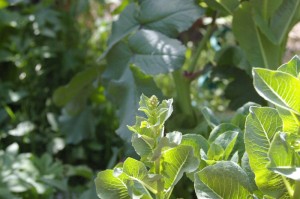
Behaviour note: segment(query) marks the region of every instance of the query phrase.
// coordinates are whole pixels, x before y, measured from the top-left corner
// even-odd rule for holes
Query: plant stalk
[[[177,70],[172,73],[175,85],[175,87],[177,95],[177,100],[179,107],[181,111],[185,116],[189,118],[193,121],[195,120],[194,113],[191,103],[190,90],[190,81],[186,78],[183,75],[181,70]]]
[[[205,48],[207,43],[214,31],[215,26],[216,14],[215,15],[211,23],[207,29],[207,30],[200,42],[196,51],[196,52],[192,58],[192,60],[189,65],[188,70],[190,72],[194,72],[196,68],[198,60],[199,60],[201,53],[204,49]]]
[[[161,187],[164,186],[161,180],[162,179],[159,179],[158,184],[158,192],[155,196],[156,199],[162,199],[164,198],[163,193],[161,190]],[[156,159],[154,163],[155,165],[155,172],[156,174],[160,174],[160,157]]]

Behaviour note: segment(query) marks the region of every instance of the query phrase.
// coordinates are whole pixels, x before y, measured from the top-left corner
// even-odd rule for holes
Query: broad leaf
[[[172,148],[163,152],[161,158],[160,163],[160,167],[161,173],[165,178],[165,183],[164,187],[168,194],[169,194],[177,183],[182,177],[185,172],[188,173],[195,171],[198,167],[199,163],[199,160],[195,157],[193,151],[193,147],[181,145],[174,148]]]
[[[170,37],[175,38],[182,32],[186,30],[198,19],[204,14],[203,10],[200,6],[196,4],[194,0],[184,0],[186,1],[178,0],[173,0],[171,4],[169,0],[150,1],[152,0],[143,0],[140,6],[140,12],[137,18],[143,28],[149,29],[153,30],[158,31]]]
[[[194,149],[194,155],[200,159],[200,149],[204,149],[202,150],[207,153],[207,152],[209,148],[209,144],[205,138],[200,135],[194,134],[186,134],[182,136],[182,138],[181,145],[185,145],[190,146]]]
[[[113,23],[112,28],[111,34],[108,40],[108,46],[106,52],[107,52],[117,43],[129,34],[135,31],[139,28],[139,23],[136,19],[137,11],[138,9],[136,5],[132,3],[133,4],[128,5],[120,15],[118,20],[117,21]],[[103,57],[106,55],[105,54],[101,56]]]
[[[168,73],[173,71],[177,69],[183,65],[185,58],[185,54],[186,48],[177,40],[168,38],[168,37],[158,32],[150,30],[140,30],[129,38],[129,47],[132,52],[132,56],[130,62],[139,67],[143,72],[147,74],[152,75],[163,73]]]
[[[276,173],[280,174],[292,179],[296,180],[300,180],[299,171],[300,173],[300,158],[299,154],[295,152],[295,150],[291,147],[287,141],[287,137],[288,135],[286,133],[278,132],[275,136],[271,144],[271,146],[268,153],[270,159],[270,163],[267,167]]]
[[[233,32],[241,47],[245,52],[252,66],[259,67],[264,67],[269,68],[276,67],[280,61],[281,57],[280,50],[281,50],[279,45],[277,46],[270,41],[267,37],[260,32],[256,24],[252,15],[253,8],[250,2],[244,1],[239,8],[234,12],[232,24],[233,28]]]
[[[224,150],[224,155],[223,159],[227,161],[232,152],[234,152],[233,149],[236,143],[238,136],[239,132],[237,131],[228,131],[224,133],[217,137],[213,143],[220,145]]]
[[[253,72],[254,84],[255,88],[260,95],[267,100],[278,106],[282,107],[282,108],[290,110],[299,115],[300,115],[300,105],[299,101],[300,97],[300,80],[289,74],[284,72],[278,71],[272,71],[267,69],[255,68],[254,67]]]
[[[266,168],[266,166],[269,162],[268,151],[275,133],[282,130],[282,122],[276,109],[264,107],[260,108],[256,107],[250,107],[250,114],[246,117],[245,139],[245,147],[248,154],[250,164],[251,168],[255,175],[255,180],[258,187],[262,192],[268,195],[275,197],[279,197],[283,195],[285,191],[285,186],[280,175],[274,173]]]
[[[247,174],[235,163],[228,161],[222,161],[207,167],[200,171],[195,174],[195,188],[196,194],[198,199],[206,198],[221,199],[244,198],[248,198],[251,194],[250,189],[251,191],[250,185]]]
[[[97,177],[95,180],[97,194],[99,198],[113,198],[126,199],[130,199],[130,197],[127,191],[127,187],[122,178],[118,178],[114,176],[114,171],[112,170],[106,170],[98,173]]]
[[[100,198],[133,198],[137,197],[145,199],[152,199],[152,197],[148,191],[149,190],[155,194],[156,194],[159,188],[157,183],[162,177],[158,175],[150,175],[145,165],[141,162],[131,158],[127,158],[123,164],[124,165],[120,165],[113,170],[107,170],[99,172],[95,180],[97,193]]]
[[[211,132],[208,140],[210,143],[214,142],[215,139],[220,135],[226,132],[227,131],[241,131],[238,127],[230,123],[223,123],[219,125],[214,128]]]
[[[299,10],[300,2],[299,0],[291,0],[287,1],[284,1],[277,10],[274,14],[274,17],[272,17],[270,23],[270,27],[276,38],[279,44],[286,40],[288,33],[291,29],[294,24],[294,18],[297,14],[298,10]]]
[[[262,0],[264,1],[258,0],[251,0],[251,3],[256,10],[259,11],[265,21],[268,21],[270,17],[272,17],[275,12],[279,7],[282,4],[283,0]]]

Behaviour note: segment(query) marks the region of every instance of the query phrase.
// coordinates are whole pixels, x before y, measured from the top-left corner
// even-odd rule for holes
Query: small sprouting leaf
[[[208,149],[207,156],[208,160],[216,160],[214,161],[222,160],[224,155],[224,149],[222,148],[223,147],[215,143],[212,143],[210,146],[209,151]]]
[[[220,145],[224,149],[224,160],[228,160],[228,159],[233,151],[234,145],[235,147],[236,142],[239,132],[235,131],[228,131],[220,135],[215,139],[213,143]]]
[[[243,170],[239,165],[233,162],[229,161],[222,161],[212,165],[208,166],[203,169],[195,174],[195,188],[196,194],[198,199],[207,198],[221,199],[244,198],[248,198],[251,194],[251,190],[250,185],[247,174]]]
[[[300,171],[300,157],[289,144],[287,140],[288,134],[282,132],[278,132],[272,141],[268,154],[270,159],[270,163],[267,167],[276,173],[280,174],[292,179],[296,180],[300,180],[300,176],[298,175]]]
[[[300,79],[300,60],[298,56],[297,55],[293,57],[289,62],[282,65],[276,70],[280,71],[285,72],[291,75],[292,75],[297,78]]]

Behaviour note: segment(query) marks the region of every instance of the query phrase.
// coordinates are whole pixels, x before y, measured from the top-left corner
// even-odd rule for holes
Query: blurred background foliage
[[[124,90],[114,90],[113,97],[109,91],[110,79],[102,76],[110,66],[105,59],[99,59],[107,49],[107,42],[111,34],[112,24],[130,3],[138,3],[142,1],[127,0],[0,0],[0,176],[0,198],[97,198],[93,181],[97,171],[112,167],[126,156],[135,156],[128,142],[124,141],[115,133],[126,116],[120,117],[123,108],[119,104],[123,99]],[[246,4],[242,9],[238,8],[240,1],[195,1],[201,8],[202,16],[187,30],[178,34],[175,38],[186,46],[185,61],[180,71],[184,78],[190,79],[188,95],[196,118],[193,125],[185,125],[189,119],[180,108],[178,88],[178,80],[170,73],[148,76],[131,64],[130,69],[134,75],[139,91],[150,95],[152,90],[147,83],[155,84],[158,89],[160,98],[175,98],[175,112],[166,126],[167,130],[179,130],[201,134],[207,138],[210,128],[203,118],[212,116],[211,109],[224,121],[229,121],[233,115],[233,111],[250,101],[262,104],[266,103],[254,91],[250,74],[252,66],[263,66],[263,64],[254,62],[248,49],[242,47],[252,40],[243,38],[238,28],[232,32],[232,21],[241,15],[245,16],[250,6]],[[287,28],[289,31],[297,21],[300,15],[294,18]],[[280,45],[278,52],[284,52],[286,39]],[[135,115],[135,106],[128,106],[126,110],[133,110],[129,115]],[[112,60],[119,60],[119,56],[112,56]],[[192,71],[190,69],[191,61],[195,65]],[[110,69],[117,75],[122,72]],[[252,0],[254,9],[257,1]],[[265,24],[257,23],[260,28]],[[201,47],[201,53],[196,52]],[[270,40],[276,40],[276,36]],[[131,138],[127,135],[127,141]]]

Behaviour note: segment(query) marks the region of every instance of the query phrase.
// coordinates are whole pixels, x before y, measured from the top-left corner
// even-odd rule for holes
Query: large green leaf
[[[257,9],[260,13],[265,21],[268,21],[270,17],[272,17],[275,12],[279,7],[282,4],[283,0],[251,0],[251,3],[255,9]]]
[[[299,154],[295,152],[295,150],[291,147],[287,141],[287,134],[282,132],[277,132],[271,144],[271,146],[268,153],[270,159],[270,163],[267,167],[276,173],[280,174],[292,179],[296,180],[300,180],[300,158]]]
[[[250,114],[246,117],[245,139],[245,147],[248,154],[250,164],[251,168],[255,175],[255,180],[258,187],[262,192],[273,197],[280,197],[285,191],[285,186],[280,175],[276,174],[271,171],[267,169],[266,165],[269,163],[268,152],[273,138],[275,133],[282,130],[282,122],[276,109],[265,107],[250,107]]]
[[[117,43],[129,34],[135,31],[139,28],[139,24],[137,20],[136,21],[137,9],[138,9],[136,5],[132,3],[133,4],[128,5],[120,15],[118,20],[113,23],[112,28],[111,34],[108,40],[108,46],[106,52],[107,52]],[[105,54],[101,57],[103,57],[107,54]]]
[[[244,198],[248,198],[251,194],[250,182],[249,182],[247,174],[237,164],[229,161],[222,161],[207,167],[200,171],[195,174],[195,190],[198,198],[200,199],[204,198],[221,199]]]
[[[286,40],[286,36],[287,37],[289,32],[294,24],[294,17],[296,16],[299,9],[300,1],[298,0],[291,0],[287,1],[284,1],[276,11],[271,19],[270,24],[270,28],[274,34],[279,44]],[[273,0],[272,3],[273,5]]]
[[[252,14],[253,10],[253,7],[250,2],[244,1],[239,8],[234,12],[232,24],[233,28],[233,32],[241,47],[245,52],[252,66],[259,67],[264,67],[269,68],[276,67],[280,61],[281,57],[280,50],[281,50],[280,45],[277,46],[270,41],[267,37],[260,32],[255,22]]]
[[[158,31],[170,37],[175,38],[182,32],[186,30],[198,19],[204,14],[203,10],[200,6],[196,4],[194,0],[184,0],[186,1],[178,0],[172,0],[172,3],[168,0],[161,0],[157,1],[147,0],[143,0],[140,6],[140,12],[137,18],[143,28]]]
[[[166,194],[170,194],[177,183],[182,177],[185,172],[188,173],[195,171],[198,167],[199,163],[199,160],[195,157],[193,152],[193,148],[189,146],[180,145],[178,146],[170,149],[163,152],[161,156],[160,165],[161,174],[165,177],[165,183],[164,187],[166,191]]]
[[[255,88],[260,95],[267,100],[282,108],[290,110],[299,115],[300,115],[300,105],[299,101],[300,97],[300,80],[289,74],[284,72],[278,71],[272,71],[267,69],[255,68],[254,67],[253,72],[254,84]]]
[[[108,46],[106,52],[99,58],[102,59],[110,51],[113,46],[126,37],[131,33],[133,33],[139,29],[148,29],[157,31],[162,33],[170,37],[176,38],[180,33],[186,30],[204,13],[203,9],[198,6],[193,0],[181,1],[179,0],[173,1],[171,5],[167,0],[154,1],[146,0],[147,1],[142,1],[140,5],[138,5],[133,3],[128,5],[120,15],[118,20],[113,23],[111,36],[108,40]],[[168,4],[168,6],[164,5]]]
[[[182,66],[184,62],[185,58],[185,54],[186,48],[177,40],[168,38],[168,37],[158,32],[150,30],[140,30],[135,34],[129,37],[129,47],[132,52],[132,56],[130,62],[139,67],[146,74],[155,75],[155,74],[172,72]]]
[[[220,124],[220,123],[219,119],[215,116],[212,110],[207,107],[203,107],[202,109],[201,107],[201,112],[203,115],[206,121],[211,128],[214,128]]]

